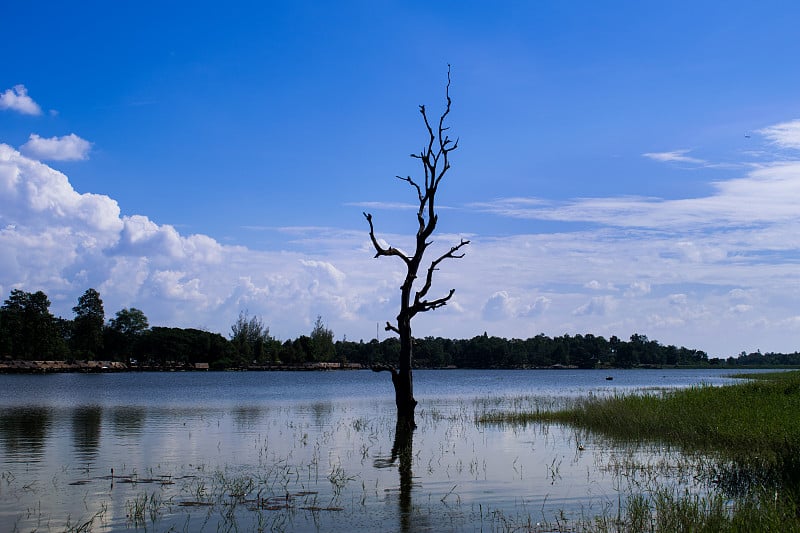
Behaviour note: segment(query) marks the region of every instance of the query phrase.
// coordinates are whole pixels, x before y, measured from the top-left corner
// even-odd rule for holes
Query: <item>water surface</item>
[[[418,428],[410,436],[396,433],[392,389],[388,374],[366,371],[310,372],[135,373],[114,374],[0,375],[0,531],[62,531],[69,528],[96,531],[215,531],[219,530],[360,531],[435,531],[508,530],[563,516],[590,516],[607,512],[619,501],[620,481],[616,466],[643,452],[620,450],[591,436],[560,426],[495,427],[476,424],[476,416],[491,410],[534,408],[573,396],[730,383],[729,371],[707,370],[639,370],[415,371]],[[665,451],[657,457],[650,452],[636,460],[670,465],[685,460],[676,451]]]

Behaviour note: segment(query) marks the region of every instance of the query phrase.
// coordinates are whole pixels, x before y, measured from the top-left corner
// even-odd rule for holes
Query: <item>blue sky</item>
[[[460,141],[441,191],[438,247],[471,239],[465,258],[443,264],[433,290],[457,289],[450,306],[416,318],[414,334],[470,337],[485,332],[506,337],[586,333],[627,338],[633,333],[725,357],[744,351],[796,351],[800,337],[800,252],[800,111],[797,25],[800,9],[792,3],[644,2],[361,2],[156,3],[152,2],[17,3],[4,7],[0,116],[0,290],[45,290],[55,313],[66,317],[86,287],[99,289],[109,318],[122,307],[140,307],[155,325],[205,328],[227,334],[240,309],[259,316],[281,340],[310,332],[317,314],[342,338],[368,340],[395,314],[402,266],[389,258],[373,259],[362,210],[373,212],[378,235],[395,246],[407,245],[415,227],[413,190],[393,176],[418,175],[417,161],[407,156],[421,149],[426,138],[417,106],[424,103],[434,116],[443,110],[447,65],[452,64],[450,127]]]

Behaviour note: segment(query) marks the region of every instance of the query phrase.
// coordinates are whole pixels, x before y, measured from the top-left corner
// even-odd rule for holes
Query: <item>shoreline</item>
[[[0,362],[0,374],[44,374],[67,373],[111,373],[134,372],[193,372],[270,371],[274,372],[287,371],[329,371],[370,370],[372,367],[356,363],[320,362],[295,365],[276,364],[270,365],[252,365],[245,367],[236,367],[212,369],[208,363],[182,364],[169,362],[165,365],[130,365],[117,361],[108,361],[80,360],[72,361],[40,360],[36,361],[7,359]],[[720,365],[698,366],[668,366],[638,365],[630,368],[614,367],[606,367],[586,369],[600,371],[627,370],[671,370],[708,368],[713,367],[730,370],[777,369],[796,369],[796,366],[730,366]],[[504,368],[471,368],[450,366],[446,367],[415,367],[418,370],[578,370],[577,366],[556,364],[542,367]],[[614,379],[610,376],[605,379]]]

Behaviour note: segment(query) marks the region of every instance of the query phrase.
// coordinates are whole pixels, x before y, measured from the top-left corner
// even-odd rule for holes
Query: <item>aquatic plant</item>
[[[711,460],[698,463],[696,475],[708,482],[710,492],[702,494],[688,492],[676,493],[674,487],[656,485],[647,490],[629,491],[624,504],[625,513],[612,519],[607,516],[595,517],[582,525],[605,531],[800,531],[797,503],[800,499],[800,388],[800,371],[758,375],[756,380],[721,387],[701,386],[681,390],[641,393],[619,394],[607,397],[592,396],[574,400],[568,407],[558,410],[511,411],[486,413],[477,419],[482,424],[525,424],[546,422],[565,424],[590,430],[620,443],[639,444],[643,442],[668,444],[691,452],[706,454]]]

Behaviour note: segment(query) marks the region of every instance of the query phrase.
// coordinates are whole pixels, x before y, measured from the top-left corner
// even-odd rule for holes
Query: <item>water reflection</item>
[[[237,431],[249,430],[256,427],[260,421],[262,414],[260,407],[248,406],[240,406],[233,409],[233,416]]]
[[[139,407],[116,407],[110,410],[111,416],[111,421],[115,434],[122,436],[137,436],[141,434],[146,420],[146,409]]]
[[[330,402],[317,402],[312,405],[312,410],[314,417],[315,424],[321,427],[329,424],[331,419],[331,415],[333,411],[333,404]]]
[[[413,421],[401,417],[397,420],[393,445],[390,458],[375,458],[374,467],[381,469],[391,467],[397,463],[399,475],[399,497],[398,501],[399,509],[399,531],[406,532],[417,530],[421,524],[412,524],[413,507],[412,502],[413,472],[413,434],[416,427]]]
[[[100,442],[102,415],[102,408],[98,406],[82,406],[75,409],[72,415],[72,428],[73,442],[76,454],[78,458],[84,461],[92,461],[97,455]]]
[[[45,407],[31,407],[15,408],[4,409],[0,415],[0,437],[5,447],[6,453],[11,457],[33,460],[42,455],[45,442],[52,425],[52,414],[50,409]]]

